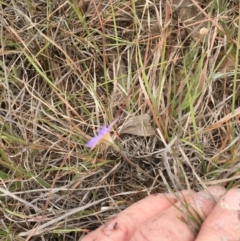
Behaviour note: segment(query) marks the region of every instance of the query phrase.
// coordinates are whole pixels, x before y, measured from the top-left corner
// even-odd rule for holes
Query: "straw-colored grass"
[[[240,110],[239,57],[240,28],[239,1],[205,0],[143,1],[45,0],[26,0],[20,1],[6,0],[1,2],[1,16],[0,103],[0,240],[76,240],[100,225],[111,214],[118,212],[150,193],[181,190],[188,188],[199,190],[211,184],[220,184],[228,188],[239,185]],[[119,114],[119,120],[110,134],[122,152],[103,144],[90,151],[85,145],[103,124],[109,124]],[[134,116],[137,120],[130,131],[126,128]],[[147,130],[146,124],[155,135],[138,134]],[[130,165],[124,157],[125,154],[135,165]],[[144,122],[143,116],[150,116],[150,122]]]

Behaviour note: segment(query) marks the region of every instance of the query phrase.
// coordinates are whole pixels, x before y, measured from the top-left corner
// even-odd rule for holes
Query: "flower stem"
[[[121,149],[118,145],[114,144],[113,147],[119,152],[123,159],[129,163],[130,165],[143,174],[153,180],[158,183],[162,183],[161,182],[152,176],[147,172],[144,170],[138,165],[131,160],[129,158],[125,153],[125,152],[121,150]]]

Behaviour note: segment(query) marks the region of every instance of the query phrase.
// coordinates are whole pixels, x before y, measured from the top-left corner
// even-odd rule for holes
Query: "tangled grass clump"
[[[0,240],[77,240],[98,226],[110,215],[121,210],[150,193],[190,188],[198,190],[212,184],[221,184],[228,188],[239,185],[240,108],[239,63],[240,22],[239,13],[239,1],[202,0],[172,1],[104,1],[87,0],[79,1],[69,0],[25,1],[5,0],[0,3],[1,15],[0,107],[0,214],[2,218],[0,224]],[[123,105],[118,121],[110,133],[112,138],[121,147],[122,153],[103,143],[91,151],[86,145],[100,127],[109,123],[117,117]],[[130,165],[123,156],[129,159],[135,165]]]

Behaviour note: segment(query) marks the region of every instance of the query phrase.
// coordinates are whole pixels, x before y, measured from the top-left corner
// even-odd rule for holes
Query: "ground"
[[[6,0],[1,2],[0,118],[0,214],[3,218],[0,224],[0,240],[76,240],[100,225],[112,214],[124,209],[136,201],[152,193],[190,189],[199,190],[213,184],[219,184],[229,188],[239,185],[240,108],[239,63],[240,22],[239,13],[240,1],[207,0],[139,1],[51,0],[26,0],[20,1]],[[115,144],[100,143],[93,149],[86,147],[86,143],[96,135],[102,125],[108,126],[117,118],[109,133]]]

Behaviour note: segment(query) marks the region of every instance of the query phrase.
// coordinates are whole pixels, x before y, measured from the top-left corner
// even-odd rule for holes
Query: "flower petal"
[[[97,146],[96,145],[105,140],[105,141],[109,143],[113,143],[113,141],[109,133],[114,125],[118,120],[118,118],[116,118],[108,127],[104,125],[99,129],[98,134],[98,135],[94,137],[88,142],[87,142],[86,146],[92,149],[93,149]]]
[[[99,129],[98,134],[98,136],[103,136],[109,132],[110,131],[109,128],[105,127],[107,126],[103,126]]]
[[[92,149],[94,149],[95,148],[98,143],[99,145],[99,143],[102,138],[102,136],[97,136],[93,137],[90,141],[87,142],[86,146]]]

